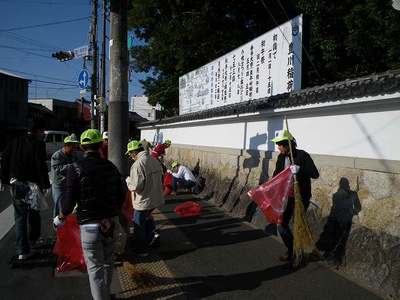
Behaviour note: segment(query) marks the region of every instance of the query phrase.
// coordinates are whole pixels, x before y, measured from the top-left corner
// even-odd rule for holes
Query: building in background
[[[81,99],[74,101],[67,101],[58,99],[49,98],[45,99],[29,99],[30,104],[42,105],[49,110],[54,114],[55,118],[53,119],[46,120],[46,129],[53,130],[58,130],[79,133],[85,128],[90,125],[90,107],[87,101],[82,101]]]
[[[160,116],[161,110],[161,106],[159,105],[155,106],[151,106],[148,102],[148,97],[144,96],[133,96],[131,98],[129,110],[130,112],[134,112],[136,113],[143,118],[148,119],[146,120],[152,121],[158,119]]]
[[[26,129],[31,125],[28,121],[28,88],[29,80],[17,75],[4,71],[0,69],[0,153],[7,142],[21,129]]]

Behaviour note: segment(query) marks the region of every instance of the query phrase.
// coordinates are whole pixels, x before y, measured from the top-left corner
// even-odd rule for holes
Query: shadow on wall
[[[337,192],[332,195],[332,207],[326,223],[318,241],[317,241],[316,245],[319,250],[324,252],[324,257],[337,266],[342,265],[345,256],[347,240],[348,240],[352,225],[354,216],[358,215],[361,210],[361,204],[357,192],[350,189],[349,179],[342,177],[339,182],[339,187]]]

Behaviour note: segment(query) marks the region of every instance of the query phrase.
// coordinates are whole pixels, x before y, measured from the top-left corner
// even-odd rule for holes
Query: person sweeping
[[[278,231],[287,249],[287,254],[280,257],[281,261],[291,262],[294,266],[298,266],[301,262],[303,258],[303,252],[311,253],[314,248],[312,237],[305,219],[305,212],[309,205],[311,197],[311,179],[318,179],[319,173],[311,157],[306,151],[298,149],[295,139],[288,130],[282,130],[272,141],[277,145],[279,152],[273,177],[289,166],[295,177],[294,197],[289,197],[283,215],[282,223],[278,225]],[[294,214],[295,215],[294,226],[295,236],[294,238],[289,226],[289,224]]]

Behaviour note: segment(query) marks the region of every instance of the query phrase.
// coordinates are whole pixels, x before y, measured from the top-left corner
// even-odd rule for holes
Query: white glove
[[[166,172],[172,174],[173,172],[172,171],[168,169]]]
[[[54,217],[53,221],[53,225],[57,228],[59,228],[63,226],[65,222],[64,219],[59,219],[61,218],[57,215],[58,216]]]
[[[296,175],[299,171],[300,170],[300,166],[296,165],[292,165],[291,164],[290,169],[292,173],[292,174]]]

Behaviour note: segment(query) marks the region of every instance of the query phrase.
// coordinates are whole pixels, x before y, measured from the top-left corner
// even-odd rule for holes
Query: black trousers
[[[295,203],[295,199],[293,198],[288,198],[288,200],[286,208],[283,214],[283,218],[282,222],[283,223],[278,225],[278,231],[284,243],[288,250],[288,256],[291,258],[293,254],[293,235],[289,225],[294,213]],[[304,200],[303,198],[303,204],[305,211],[306,211],[309,205],[309,199]]]

